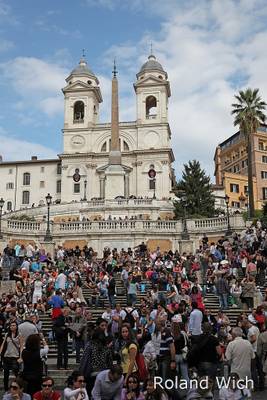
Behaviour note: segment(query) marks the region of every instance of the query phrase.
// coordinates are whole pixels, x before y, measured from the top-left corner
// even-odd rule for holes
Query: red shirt
[[[51,395],[50,395],[48,399],[46,396],[46,400],[59,400],[61,396],[60,392],[56,391],[52,391]],[[38,391],[40,392],[36,392],[33,396],[33,399],[36,400],[43,400],[44,398],[42,394],[42,391]]]

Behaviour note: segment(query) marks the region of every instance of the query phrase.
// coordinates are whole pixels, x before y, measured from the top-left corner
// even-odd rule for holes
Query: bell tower
[[[95,125],[99,119],[99,105],[102,101],[102,97],[98,80],[94,73],[90,70],[84,56],[80,60],[79,64],[72,71],[66,79],[67,85],[62,89],[64,96],[64,129],[80,130],[84,128],[87,129]]]
[[[147,62],[145,62],[136,76],[137,80],[134,85],[135,93],[136,91],[137,113],[137,124],[155,124],[168,122],[168,98],[171,96],[170,87],[167,74],[161,65],[153,54],[150,54]]]

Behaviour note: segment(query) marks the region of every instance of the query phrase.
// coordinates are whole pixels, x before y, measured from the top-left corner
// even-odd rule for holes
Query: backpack
[[[132,309],[129,313],[126,309],[124,310],[126,314],[125,318],[123,322],[128,323],[132,329],[133,327],[134,329],[135,323],[135,319],[132,313],[134,313],[132,312],[136,310],[134,309]]]

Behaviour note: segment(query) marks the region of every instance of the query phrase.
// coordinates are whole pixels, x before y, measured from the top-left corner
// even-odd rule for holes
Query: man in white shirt
[[[232,329],[232,334],[233,340],[228,344],[225,355],[226,359],[230,363],[231,373],[237,373],[241,379],[251,379],[251,360],[255,358],[254,352],[250,342],[242,338],[243,333],[241,328],[236,327]]]

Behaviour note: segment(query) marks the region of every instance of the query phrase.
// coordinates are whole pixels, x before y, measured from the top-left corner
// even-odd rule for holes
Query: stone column
[[[126,174],[125,177],[125,198],[127,198],[128,200],[130,191],[129,185],[130,187],[129,182],[129,174]]]
[[[105,198],[105,178],[104,176],[100,176],[100,198],[103,199]]]

